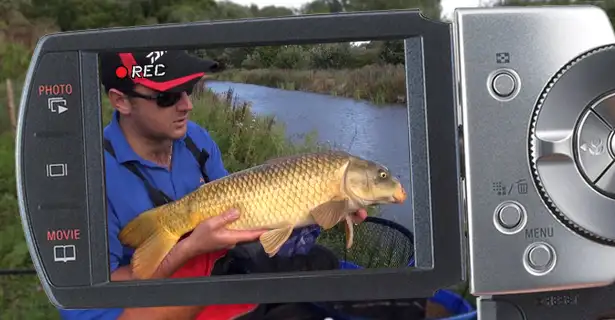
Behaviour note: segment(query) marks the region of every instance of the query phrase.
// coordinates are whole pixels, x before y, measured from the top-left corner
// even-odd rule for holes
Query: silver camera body
[[[615,66],[615,34],[608,17],[600,8],[589,6],[565,6],[559,7],[514,7],[456,10],[454,31],[458,110],[463,156],[462,186],[467,217],[471,293],[479,297],[479,319],[545,319],[547,315],[559,319],[595,319],[603,311],[590,306],[594,303],[606,309],[603,296],[612,290],[609,286],[615,279]]]

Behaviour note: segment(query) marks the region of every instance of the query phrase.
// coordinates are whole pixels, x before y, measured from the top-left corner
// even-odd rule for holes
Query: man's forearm
[[[162,320],[173,320],[194,319],[202,309],[202,306],[183,306],[179,307],[161,307],[139,308],[126,308],[117,320],[141,319]],[[170,251],[152,277],[156,279],[168,278],[184,265],[187,261],[194,257],[194,254],[186,249],[183,241],[181,241]],[[140,281],[134,277],[129,266],[119,268],[111,276],[111,281]]]

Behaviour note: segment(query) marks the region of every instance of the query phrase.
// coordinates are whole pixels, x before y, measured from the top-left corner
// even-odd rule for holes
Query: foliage
[[[22,75],[28,67],[30,52],[25,46],[15,42],[8,42],[4,43],[0,43],[0,64],[0,82],[1,82],[7,79],[13,79]]]
[[[289,90],[296,90],[326,94],[370,101],[376,104],[402,104],[406,102],[406,86],[405,69],[400,65],[387,65],[381,66],[369,65],[361,68],[353,68],[337,70],[315,70],[307,69],[290,71],[286,69],[268,68],[245,70],[231,70],[211,77],[214,79],[261,85]]]
[[[387,103],[404,103],[406,99],[405,72],[403,67],[405,60],[403,42],[388,41],[380,43],[357,44],[343,43],[331,43],[311,45],[295,45],[265,46],[253,48],[234,48],[216,52],[202,51],[198,52],[199,56],[223,61],[227,69],[224,73],[212,75],[215,79],[269,86],[291,90],[301,90],[367,100],[378,104]],[[240,52],[248,52],[246,60],[240,61]],[[222,59],[215,59],[216,54],[220,55]]]

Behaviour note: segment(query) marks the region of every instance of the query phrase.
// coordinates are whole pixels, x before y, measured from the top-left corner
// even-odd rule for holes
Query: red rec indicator
[[[121,79],[124,79],[128,74],[128,69],[126,67],[122,66],[121,66],[117,68],[115,72],[117,77]]]

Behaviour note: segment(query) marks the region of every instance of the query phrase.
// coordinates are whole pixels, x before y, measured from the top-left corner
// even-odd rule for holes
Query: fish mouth
[[[402,203],[406,200],[407,196],[407,194],[404,188],[400,185],[395,191],[393,195],[394,203]]]

